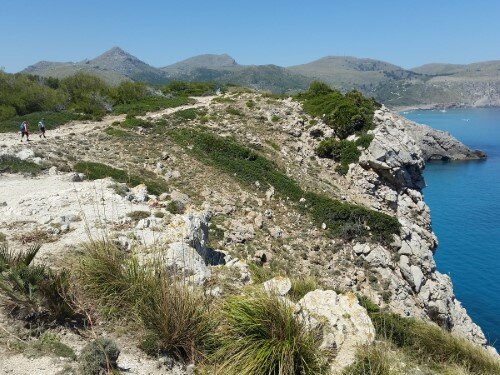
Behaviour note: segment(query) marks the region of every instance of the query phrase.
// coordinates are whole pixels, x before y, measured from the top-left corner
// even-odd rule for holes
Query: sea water
[[[427,164],[424,174],[427,186],[424,190],[424,199],[431,209],[432,227],[438,238],[439,244],[435,257],[438,270],[451,276],[456,295],[473,319],[483,330],[492,345],[500,352],[500,108],[460,109],[403,112],[404,116],[413,121],[431,126],[436,129],[447,131],[471,148],[478,149],[487,152],[488,158],[482,161],[454,162],[432,162]]]

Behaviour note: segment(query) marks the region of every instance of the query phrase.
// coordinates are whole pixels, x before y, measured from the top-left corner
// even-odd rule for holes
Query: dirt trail
[[[104,128],[116,121],[123,121],[126,115],[109,115],[104,117],[102,121],[72,121],[53,130],[47,131],[47,139],[40,139],[35,126],[31,126],[32,131],[29,136],[31,140],[28,144],[25,140],[22,144],[20,141],[20,132],[6,133],[0,133],[0,145],[7,148],[21,144],[28,145],[43,143],[47,143],[52,137],[67,138],[77,134],[83,134],[91,132],[95,130]],[[215,96],[208,96],[204,97],[192,97],[196,102],[192,104],[164,109],[160,111],[150,112],[139,118],[148,119],[158,119],[165,115],[171,114],[181,110],[198,108],[208,106]]]

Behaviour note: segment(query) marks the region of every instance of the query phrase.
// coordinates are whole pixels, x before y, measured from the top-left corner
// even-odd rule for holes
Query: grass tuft
[[[217,349],[212,356],[218,372],[230,375],[237,374],[279,374],[284,375],[307,374],[322,374],[326,371],[319,346],[319,340],[300,323],[293,315],[293,308],[283,300],[275,296],[264,294],[258,294],[250,297],[238,296],[229,298],[222,307],[222,322],[216,334]]]

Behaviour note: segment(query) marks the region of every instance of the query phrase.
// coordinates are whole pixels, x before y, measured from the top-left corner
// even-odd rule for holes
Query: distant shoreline
[[[500,108],[500,104],[494,105],[469,105],[458,103],[443,103],[441,104],[432,104],[409,106],[401,106],[389,107],[394,111],[399,113],[401,112],[423,110],[438,110],[458,108],[465,108],[469,109],[476,108]]]

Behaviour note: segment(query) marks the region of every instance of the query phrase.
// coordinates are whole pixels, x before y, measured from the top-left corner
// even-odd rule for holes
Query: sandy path
[[[47,130],[47,139],[40,139],[37,132],[32,130],[37,130],[35,125],[31,126],[32,132],[30,135],[31,143],[23,142],[24,145],[30,145],[40,143],[46,143],[52,137],[66,138],[78,134],[82,134],[91,132],[95,130],[104,128],[116,121],[123,121],[126,115],[110,115],[104,117],[102,121],[88,121],[84,122],[78,121],[72,121],[53,130]],[[157,119],[176,112],[187,109],[205,107],[209,105],[211,101],[215,96],[208,96],[204,97],[192,97],[196,102],[192,104],[170,108],[154,112],[150,112],[139,118],[148,119]],[[9,147],[21,145],[19,132],[13,133],[0,133],[0,145]]]

